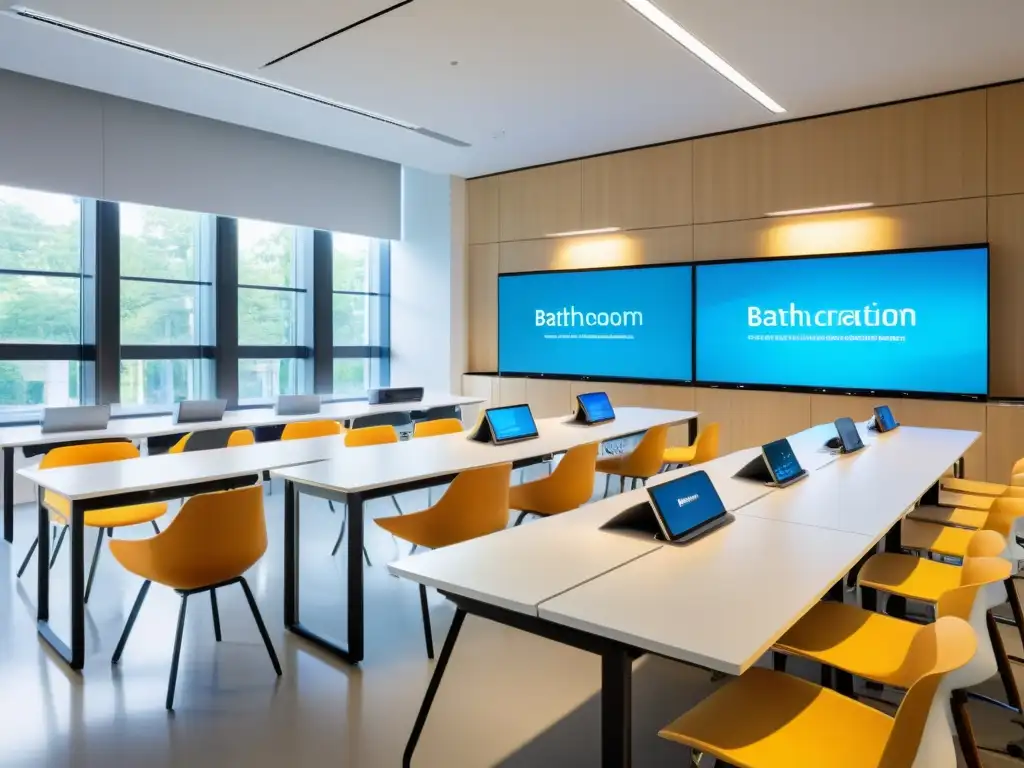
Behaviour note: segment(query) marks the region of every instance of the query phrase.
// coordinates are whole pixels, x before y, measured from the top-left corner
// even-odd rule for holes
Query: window
[[[333,261],[332,265],[333,299],[334,393],[342,397],[363,397],[368,388],[388,385],[390,289],[390,243],[365,237],[341,233],[332,233]]]
[[[82,362],[82,201],[74,197],[0,186],[0,407],[16,414],[21,406],[32,406],[27,411],[38,413],[38,406],[76,405],[81,399],[80,386]]]
[[[297,360],[293,359],[239,359],[239,400],[270,400],[280,395],[297,394],[296,380]]]
[[[211,387],[211,376],[203,363],[204,347],[212,342],[212,240],[208,234],[212,229],[211,218],[198,213],[128,204],[119,204],[121,281],[120,290],[122,359],[120,366],[120,392],[122,405],[167,405],[179,400],[202,397]]]

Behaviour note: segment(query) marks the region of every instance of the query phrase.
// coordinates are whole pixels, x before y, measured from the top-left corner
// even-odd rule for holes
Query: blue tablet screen
[[[721,515],[726,511],[723,503],[707,474],[702,470],[647,489],[671,538],[675,538]]]
[[[487,417],[490,422],[495,441],[498,442],[536,436],[538,431],[528,404],[507,407],[491,409],[487,410]]]
[[[578,398],[583,408],[588,421],[593,422],[607,421],[614,418],[614,411],[611,403],[606,393],[602,392],[597,392],[593,393],[579,394]]]

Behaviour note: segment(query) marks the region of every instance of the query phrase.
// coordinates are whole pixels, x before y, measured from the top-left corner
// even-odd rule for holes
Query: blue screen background
[[[672,481],[648,488],[650,494],[662,514],[667,529],[672,536],[685,532],[715,517],[725,511],[724,506],[707,473],[697,472]],[[694,495],[698,495],[697,499],[680,506],[677,501]]]
[[[612,405],[606,393],[599,392],[578,395],[586,410],[586,413],[591,421],[599,421],[611,419],[615,416]]]
[[[692,380],[692,266],[672,266],[509,275],[499,276],[498,288],[499,372],[680,381]],[[580,312],[642,311],[643,327],[553,327],[536,325],[536,309],[554,312],[574,306]],[[578,338],[582,334],[631,334],[633,339],[596,339]],[[575,334],[577,338],[545,338],[545,335]]]
[[[790,479],[799,474],[802,468],[790,444],[786,438],[763,445],[762,449],[770,464],[776,478],[780,483]]]
[[[533,435],[537,432],[536,426],[529,408],[525,405],[489,410],[487,414],[496,440],[504,440]]]
[[[983,247],[910,253],[702,265],[697,267],[696,369],[699,380],[706,382],[986,395],[988,388],[988,250]],[[877,302],[879,308],[913,308],[916,312],[916,327],[748,327],[747,306],[788,309],[792,301],[802,310],[859,309]],[[906,342],[750,340],[748,335],[801,333],[847,335],[904,335]]]

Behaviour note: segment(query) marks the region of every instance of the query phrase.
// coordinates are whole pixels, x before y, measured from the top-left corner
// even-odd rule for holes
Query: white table
[[[371,405],[366,401],[352,401],[324,404],[319,414],[277,415],[272,408],[231,410],[225,413],[223,420],[175,424],[171,415],[111,419],[106,429],[55,433],[43,433],[39,424],[0,428],[0,448],[3,454],[3,479],[4,537],[7,542],[13,542],[13,497],[14,453],[16,449],[32,446],[52,447],[111,439],[145,440],[157,436],[230,428],[244,429],[323,419],[346,421],[361,417],[412,410],[425,410],[429,408],[478,404],[484,401],[480,398],[440,393],[426,393],[421,402]]]
[[[344,451],[335,460],[272,471],[271,476],[285,481],[285,626],[347,662],[358,663],[363,657],[363,577],[361,555],[363,540],[363,503],[368,500],[443,484],[464,471],[508,462],[517,468],[583,444],[611,440],[646,431],[652,427],[690,422],[692,427],[698,416],[695,412],[639,408],[619,408],[614,421],[592,426],[579,425],[566,416],[537,420],[538,438],[504,445],[485,444],[469,440],[465,434],[448,435],[385,446],[369,446]],[[300,621],[298,560],[299,556],[300,493],[348,503],[348,508],[347,641],[344,645],[318,633]],[[591,567],[614,566],[620,554],[610,551],[585,554],[577,564],[560,563],[568,583]],[[625,556],[643,554],[634,545]],[[529,590],[529,581],[522,586]]]
[[[849,456],[814,457],[823,440],[836,434],[832,425],[822,425],[790,438],[803,464],[812,466],[809,477],[785,489],[763,489],[743,504],[744,493],[753,494],[757,484],[730,476],[757,451],[741,451],[694,468],[707,471],[736,520],[685,547],[645,542],[652,549],[638,556],[624,543],[631,534],[599,529],[604,522],[642,497],[642,492],[626,494],[517,530],[407,558],[389,566],[393,573],[437,588],[456,604],[456,614],[407,745],[404,762],[408,766],[466,615],[471,613],[602,656],[602,766],[630,765],[631,663],[641,654],[654,653],[728,674],[743,673],[822,596],[841,599],[843,580],[884,537],[887,549],[899,549],[899,523],[917,500],[935,493],[940,476],[979,438],[979,433],[902,427],[891,434],[874,436],[866,450]],[[601,551],[604,557],[591,564],[576,551],[579,542],[585,542],[586,552]],[[514,582],[519,578],[533,579],[523,589]]]

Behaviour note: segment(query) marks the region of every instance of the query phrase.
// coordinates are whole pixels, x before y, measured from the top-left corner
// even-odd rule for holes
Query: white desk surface
[[[140,439],[162,435],[227,428],[249,428],[323,419],[345,420],[363,416],[413,410],[424,410],[435,407],[472,405],[483,402],[482,398],[440,393],[426,393],[422,401],[413,403],[370,405],[365,401],[325,403],[319,413],[289,416],[277,415],[272,408],[228,410],[221,421],[212,421],[175,424],[171,416],[134,417],[111,419],[106,429],[73,432],[43,433],[39,424],[0,428],[0,447],[20,447],[32,445],[112,438]]]
[[[574,423],[568,415],[537,420],[538,438],[504,445],[481,443],[468,439],[465,433],[407,441],[397,445],[370,446],[347,450],[335,460],[315,465],[276,470],[272,476],[309,486],[327,488],[346,493],[358,492],[455,474],[466,470],[508,462],[514,462],[563,452],[577,445],[610,440],[645,431],[655,426],[682,423],[697,417],[695,412],[630,407],[616,409],[616,419],[611,422],[590,426]]]
[[[686,546],[666,546],[539,604],[539,617],[625,643],[644,650],[737,676],[751,666],[784,632],[850,570],[873,543],[867,536],[738,515],[733,523]]]

